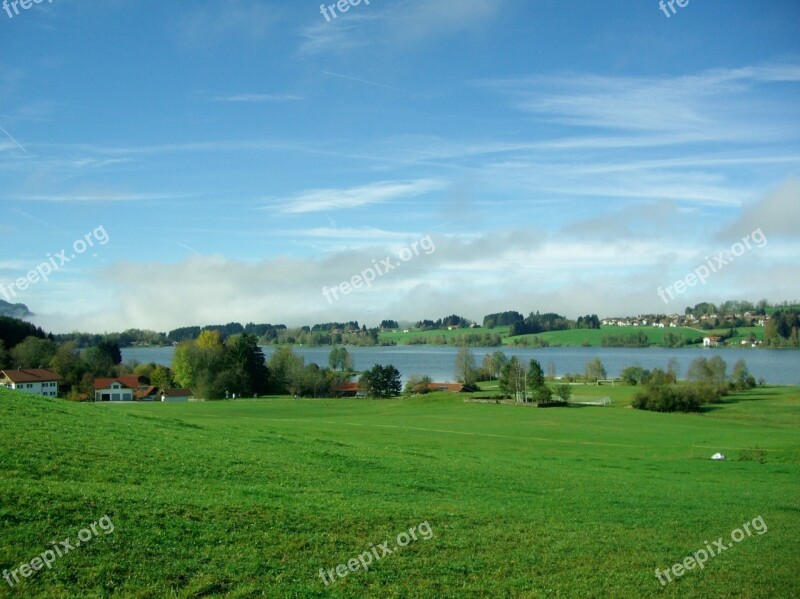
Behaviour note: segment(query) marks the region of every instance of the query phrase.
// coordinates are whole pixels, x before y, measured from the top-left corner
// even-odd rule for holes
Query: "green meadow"
[[[420,398],[389,400],[295,400],[284,398],[180,404],[75,404],[0,389],[0,569],[13,570],[107,514],[115,526],[112,534],[100,534],[12,587],[0,579],[0,597],[607,597],[793,597],[800,596],[798,538],[800,516],[800,388],[759,386],[701,414],[660,414],[627,409],[632,387],[575,387],[575,396],[612,396],[611,408],[543,408],[466,402],[461,395],[438,393]],[[768,530],[748,537],[663,587],[654,574],[680,561],[761,515]],[[325,586],[319,575],[387,541],[396,551]],[[425,522],[434,536],[396,547],[397,535]],[[709,459],[718,450],[728,457],[723,462]]]
[[[629,327],[604,326],[599,329],[574,329],[508,337],[509,326],[499,326],[492,329],[480,328],[476,329],[426,330],[410,329],[409,333],[384,331],[378,336],[381,342],[403,345],[424,339],[428,343],[456,343],[459,337],[470,335],[496,334],[500,336],[503,346],[526,341],[531,345],[535,345],[534,336],[552,346],[575,347],[583,346],[600,347],[603,337],[612,335],[625,337],[643,332],[647,337],[651,345],[662,345],[666,333],[681,335],[688,344],[710,335],[727,335],[731,329],[710,330],[706,331],[688,327],[662,328],[651,326]],[[757,340],[764,341],[764,327],[738,327],[735,336],[729,339],[728,345],[737,346],[752,333]]]
[[[447,342],[452,343],[458,338],[465,335],[472,335],[495,334],[501,337],[506,337],[510,327],[506,326],[499,326],[491,329],[484,328],[472,329],[457,329],[449,330],[445,329],[425,330],[415,329],[417,328],[408,329],[410,333],[405,333],[401,330],[397,331],[382,331],[379,335],[380,341],[386,343],[394,343],[400,345],[406,345],[414,341],[423,339],[428,343],[435,343],[436,339],[443,339]]]

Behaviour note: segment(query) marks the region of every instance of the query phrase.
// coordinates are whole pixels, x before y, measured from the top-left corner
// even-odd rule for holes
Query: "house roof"
[[[60,379],[58,373],[49,369],[17,369],[15,370],[9,369],[7,370],[0,370],[0,373],[7,379],[14,383],[54,382]]]
[[[193,390],[186,388],[182,388],[180,389],[173,389],[163,390],[162,394],[167,397],[185,397],[193,395]]]
[[[154,386],[149,386],[144,389],[138,390],[134,393],[137,398],[142,398],[147,397],[154,396],[158,395],[158,388]]]
[[[334,389],[339,392],[358,392],[361,388],[358,383],[354,382],[346,382],[339,385]]]

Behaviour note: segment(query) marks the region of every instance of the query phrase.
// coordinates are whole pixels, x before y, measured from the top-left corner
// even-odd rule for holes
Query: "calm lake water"
[[[690,361],[699,356],[711,357],[718,354],[727,362],[729,374],[738,358],[745,359],[751,373],[757,380],[763,377],[768,383],[800,385],[800,350],[780,350],[735,348],[715,349],[692,348],[676,349],[655,348],[639,349],[613,348],[471,348],[479,366],[486,353],[502,350],[508,357],[515,356],[526,362],[533,358],[538,360],[547,373],[550,361],[554,364],[557,375],[583,372],[585,363],[597,357],[601,359],[610,377],[616,377],[626,366],[639,365],[648,370],[657,367],[665,369],[670,358],[677,358],[681,378],[685,377]],[[357,370],[366,370],[376,363],[396,365],[404,380],[415,374],[431,376],[436,382],[454,382],[454,362],[458,347],[411,346],[393,346],[389,347],[348,347]],[[170,365],[175,348],[137,348],[122,349],[123,360],[134,360]],[[326,367],[331,347],[310,348],[298,347],[292,351],[304,357],[307,363],[313,362]],[[267,360],[275,351],[273,347],[262,347]]]

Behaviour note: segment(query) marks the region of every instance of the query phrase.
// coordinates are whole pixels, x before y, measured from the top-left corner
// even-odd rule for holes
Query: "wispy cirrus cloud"
[[[35,202],[70,203],[111,202],[129,202],[183,199],[191,196],[186,194],[152,193],[130,192],[112,189],[88,189],[84,191],[76,191],[61,193],[22,194],[7,197],[12,200]]]
[[[390,42],[401,46],[417,43],[423,39],[433,39],[462,32],[471,28],[488,25],[490,19],[504,8],[505,0],[495,0],[491,2],[480,0],[403,0],[393,3],[391,7],[370,6],[357,13],[350,12],[329,22],[321,18],[320,22],[302,29],[300,33],[303,40],[299,49],[300,55],[313,55],[325,52],[345,52],[367,45]]]
[[[265,3],[254,0],[227,0],[224,4],[214,3],[204,6],[193,6],[185,10],[178,19],[177,28],[178,39],[181,44],[188,47],[208,47],[230,39],[243,39],[250,42],[256,42],[264,39],[277,22],[276,11]]]
[[[332,210],[348,209],[383,203],[405,198],[418,196],[444,188],[444,182],[433,179],[421,179],[407,182],[388,181],[341,189],[312,189],[284,199],[270,201],[270,207],[278,206],[281,212],[289,214],[299,214],[321,212]]]
[[[405,239],[420,234],[418,233],[391,231],[369,227],[355,228],[319,227],[317,228],[305,229],[289,232],[292,235],[322,239],[326,239],[355,241],[383,241],[391,239]]]
[[[518,109],[554,123],[582,128],[616,130],[626,132],[666,132],[672,135],[691,136],[687,141],[719,140],[761,137],[782,133],[778,128],[767,124],[767,118],[757,122],[752,117],[749,97],[754,88],[765,83],[794,83],[800,81],[800,65],[787,64],[710,70],[678,77],[619,77],[577,73],[485,81],[479,84],[497,89],[508,95]],[[734,123],[738,126],[730,129],[719,125]],[[736,118],[747,115],[750,119]]]
[[[305,99],[301,96],[290,94],[267,94],[243,93],[224,96],[219,96],[212,98],[213,101],[218,102],[247,103],[285,102],[298,101]]]

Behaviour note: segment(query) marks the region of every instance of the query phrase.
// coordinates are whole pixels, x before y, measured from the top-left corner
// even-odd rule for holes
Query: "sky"
[[[782,301],[800,297],[800,1],[691,0],[683,7],[646,0],[611,2],[548,0],[371,0],[322,8],[318,2],[249,0],[170,2],[117,0],[6,3],[0,15],[0,299],[27,304],[47,330],[100,332],[139,328],[167,331],[180,326],[248,322],[295,325],[355,320],[372,327],[384,319],[411,321],[457,314],[479,321],[488,313],[510,310],[610,316],[681,312],[699,302],[734,299]]]

